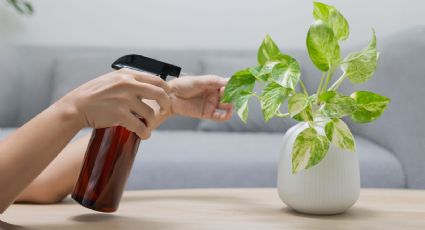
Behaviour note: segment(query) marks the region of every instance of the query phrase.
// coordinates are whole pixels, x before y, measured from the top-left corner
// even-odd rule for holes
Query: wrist
[[[77,129],[81,129],[86,127],[87,123],[78,108],[75,103],[72,103],[72,101],[65,97],[63,98],[62,98],[56,102],[50,107],[52,110],[62,122],[69,123],[74,127]]]
[[[171,103],[170,110],[168,116],[168,117],[172,117],[176,115],[178,115],[177,110],[178,109],[176,105],[178,99],[176,95],[176,88],[174,82],[177,79],[174,79],[170,81],[169,80],[168,84],[171,90],[169,94],[170,101]]]

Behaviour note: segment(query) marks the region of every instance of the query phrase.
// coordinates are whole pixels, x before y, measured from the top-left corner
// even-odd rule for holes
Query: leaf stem
[[[275,114],[276,117],[283,118],[288,117],[291,115],[288,113],[283,113],[279,112]]]
[[[325,84],[322,89],[322,90],[320,91],[325,92],[327,88],[333,74],[334,70],[333,66],[331,66],[331,67],[327,73]]]
[[[300,79],[300,84],[303,90],[305,95],[308,97],[308,95],[309,97],[308,92],[303,81]]]
[[[327,72],[323,72],[322,75],[319,85],[316,92],[316,94],[318,97],[320,92],[321,92],[324,79],[325,79],[326,73]]]
[[[337,81],[335,81],[333,85],[328,89],[330,90],[337,90],[339,87],[347,77],[346,72],[344,72]]]

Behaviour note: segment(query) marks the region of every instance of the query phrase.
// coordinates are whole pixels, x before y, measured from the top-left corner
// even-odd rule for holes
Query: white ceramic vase
[[[283,148],[281,153],[278,171],[278,192],[281,199],[285,204],[296,211],[309,214],[324,215],[337,214],[343,212],[352,206],[358,200],[360,189],[360,181],[358,157],[357,153],[353,153],[348,151],[339,149],[331,144],[328,152],[324,159],[317,165],[306,170],[302,170],[296,174],[292,174],[292,167],[291,160],[293,144],[298,134],[308,127],[308,123],[300,123],[289,129],[284,136],[283,141]],[[323,125],[315,127],[318,133],[324,135]]]

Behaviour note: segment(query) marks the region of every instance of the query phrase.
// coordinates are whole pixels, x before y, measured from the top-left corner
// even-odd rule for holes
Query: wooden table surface
[[[52,205],[36,205],[16,204],[10,207],[0,218],[0,229],[54,229],[58,230],[75,229],[179,229],[185,230],[196,229],[244,230],[283,229],[400,229],[425,229],[425,191],[409,190],[364,189],[358,202],[348,211],[340,215],[328,216],[313,216],[301,214],[291,210],[282,203],[278,197],[276,189],[197,189],[193,190],[155,190],[126,192],[117,212],[110,214],[98,213],[80,206],[68,197],[63,203]]]

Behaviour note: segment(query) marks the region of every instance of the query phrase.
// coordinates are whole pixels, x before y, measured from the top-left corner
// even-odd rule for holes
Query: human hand
[[[111,72],[86,83],[72,91],[59,100],[57,103],[65,104],[65,107],[73,109],[82,127],[102,128],[116,126],[122,126],[135,133],[142,139],[146,139],[150,137],[151,130],[156,126],[156,117],[170,113],[171,109],[171,103],[168,94],[171,90],[167,83],[157,76],[128,69],[122,69],[120,70]],[[154,100],[159,106],[159,112],[154,110],[146,103],[141,99]]]
[[[201,76],[188,76],[175,79],[169,82],[171,89],[170,100],[171,98],[171,112],[178,115],[194,117],[195,118],[210,119],[218,121],[226,121],[230,119],[233,112],[233,106],[230,104],[226,104],[220,103],[220,98],[224,91],[224,87],[227,83],[228,79],[213,75],[205,75]]]

